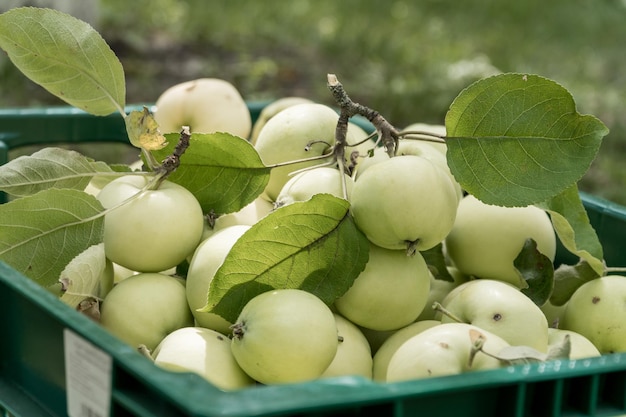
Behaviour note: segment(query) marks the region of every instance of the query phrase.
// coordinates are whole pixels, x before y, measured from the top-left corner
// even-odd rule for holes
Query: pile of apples
[[[554,228],[546,212],[534,206],[511,208],[487,205],[463,191],[447,168],[445,144],[428,142],[417,137],[400,139],[396,156],[391,157],[381,148],[375,148],[364,129],[350,122],[346,141],[359,153],[349,174],[319,160],[274,167],[264,193],[239,212],[223,215],[209,223],[192,193],[168,180],[105,215],[104,247],[115,271],[114,285],[101,304],[100,323],[133,348],[141,348],[158,366],[175,371],[196,372],[221,389],[230,390],[261,384],[293,383],[337,376],[355,375],[382,383],[496,368],[516,363],[564,358],[582,358],[626,350],[626,310],[621,306],[626,299],[626,278],[619,276],[600,277],[580,287],[564,306],[537,305],[521,291],[525,283],[513,263],[528,238],[534,239],[540,252],[554,262],[557,244]],[[283,288],[269,289],[248,301],[234,324],[215,314],[200,311],[205,305],[211,280],[237,240],[265,215],[323,192],[349,200],[352,219],[370,242],[368,262],[349,290],[329,306],[307,291]],[[175,85],[157,99],[155,117],[163,133],[178,132],[184,124],[194,132],[224,131],[249,139],[266,165],[323,156],[334,142],[339,114],[331,107],[302,98],[283,98],[267,106],[253,126],[245,101],[234,87],[223,80],[203,79]],[[90,189],[106,209],[132,197],[147,184],[143,176],[123,176],[100,189]],[[435,279],[421,253],[442,244],[452,282]],[[445,135],[445,127],[417,124],[405,128]],[[186,260],[189,266],[185,278],[174,274],[177,266]]]

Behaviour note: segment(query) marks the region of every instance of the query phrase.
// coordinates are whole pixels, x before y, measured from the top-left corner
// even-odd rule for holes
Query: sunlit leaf
[[[572,95],[564,88],[553,81],[534,75],[512,74],[502,74],[478,81],[460,93],[452,104],[446,116],[448,165],[455,178],[464,189],[486,203],[507,206],[524,206],[544,201],[558,194],[578,181],[588,169],[599,149],[602,139],[608,132],[606,126],[594,116],[578,114]]]
[[[103,290],[102,286],[107,286],[107,280],[113,281],[112,269],[108,269],[110,262],[106,259],[104,246],[101,242],[100,244],[91,246],[71,260],[61,273],[59,280],[62,284],[63,290],[61,300],[72,307],[77,308],[82,301],[89,298],[97,299],[102,297]]]
[[[81,191],[66,189],[49,189],[30,196],[17,199],[5,204],[0,205],[0,259],[24,275],[33,279],[46,288],[57,282],[61,272],[72,259],[89,247],[102,242],[103,228],[102,206],[93,196]]]
[[[159,130],[158,125],[154,117],[149,111],[147,107],[143,107],[142,111],[135,110],[129,113],[125,120],[126,130],[131,144],[136,147],[145,149],[149,151],[162,149],[167,145],[167,141]]]
[[[122,66],[115,54],[101,36],[88,24],[67,14],[52,9],[25,7],[12,9],[0,15],[0,48],[4,49],[15,66],[27,77],[67,103],[94,115],[107,115],[117,111],[124,114],[125,98],[125,79]]]
[[[8,162],[0,167],[0,190],[19,197],[30,195],[49,188],[70,188],[80,190],[84,190],[95,174],[114,173],[106,163],[94,161],[75,151],[51,147],[46,147],[30,155],[21,156]]]

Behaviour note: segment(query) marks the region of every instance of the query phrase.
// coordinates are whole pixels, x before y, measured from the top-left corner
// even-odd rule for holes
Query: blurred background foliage
[[[232,81],[248,101],[264,101],[286,96],[303,96],[330,105],[334,104],[326,86],[326,73],[335,73],[353,99],[379,111],[396,126],[402,127],[415,122],[442,123],[449,105],[461,90],[477,79],[501,72],[521,72],[534,73],[557,81],[573,94],[580,112],[594,114],[611,129],[594,164],[579,184],[581,189],[626,205],[626,166],[623,159],[626,154],[626,24],[626,0],[528,0],[511,2],[498,0],[393,0],[294,0],[290,1],[210,0],[82,0],[71,4],[90,8],[72,13],[92,23],[118,55],[125,69],[128,103],[154,102],[161,92],[171,85],[199,77],[215,77]],[[0,60],[0,107],[62,104],[27,80],[2,56]],[[62,6],[64,0],[47,0]],[[26,2],[36,5],[44,0]]]

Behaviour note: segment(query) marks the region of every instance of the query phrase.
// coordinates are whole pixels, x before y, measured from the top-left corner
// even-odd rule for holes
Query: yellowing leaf
[[[163,149],[167,144],[166,138],[160,133],[157,122],[149,111],[147,107],[143,107],[142,111],[134,110],[125,118],[126,128],[130,141],[133,146],[151,151]]]
[[[74,308],[78,307],[81,302],[88,298],[102,298],[103,290],[107,290],[109,286],[109,281],[113,281],[112,269],[106,267],[109,262],[106,258],[104,250],[104,245],[102,243],[92,246],[87,249],[74,258],[70,262],[61,273],[59,280],[63,287],[62,301]]]

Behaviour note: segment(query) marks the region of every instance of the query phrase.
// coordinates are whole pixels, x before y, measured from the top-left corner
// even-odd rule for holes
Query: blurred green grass
[[[219,77],[233,82],[247,100],[267,100],[290,95],[304,96],[328,104],[334,104],[326,86],[326,73],[336,73],[354,100],[375,108],[399,128],[414,122],[442,123],[449,105],[460,91],[475,80],[499,72],[528,72],[551,78],[566,87],[575,98],[580,112],[595,114],[611,129],[596,160],[580,183],[582,190],[626,205],[626,170],[622,161],[626,151],[626,55],[623,50],[626,39],[626,0],[567,0],[508,2],[493,0],[428,0],[416,1],[348,0],[238,1],[216,0],[137,0],[131,3],[124,0],[101,0],[97,29],[117,53],[125,68],[128,103],[153,102],[163,90],[176,83],[199,77]],[[21,76],[3,57],[0,63],[0,107],[60,104],[56,100]]]

